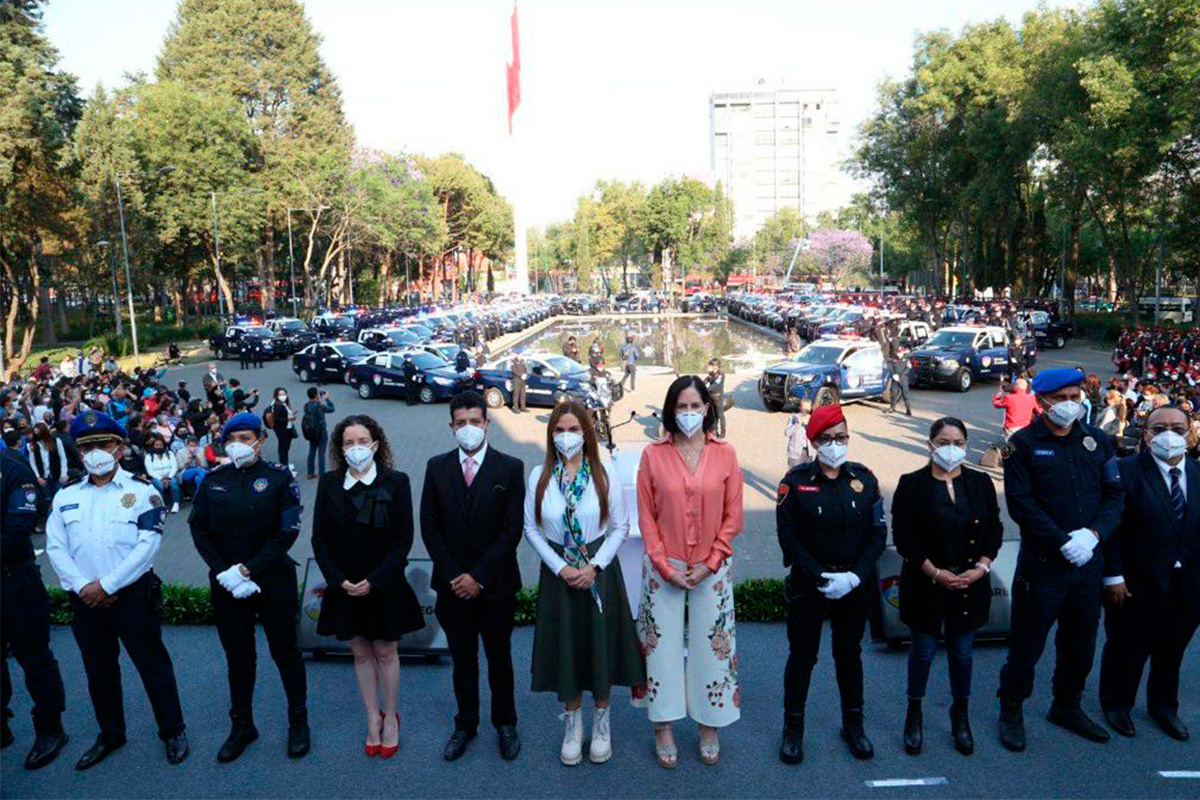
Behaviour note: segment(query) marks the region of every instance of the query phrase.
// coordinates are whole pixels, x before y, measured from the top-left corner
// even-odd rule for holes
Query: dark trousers
[[[1007,660],[1001,671],[998,696],[1006,699],[1024,701],[1032,695],[1035,667],[1043,652],[1050,629],[1057,623],[1056,644],[1056,662],[1052,684],[1054,698],[1070,703],[1075,702],[1082,694],[1094,660],[1096,636],[1100,619],[1103,565],[1101,556],[1097,553],[1082,569],[1039,559],[1019,562],[1014,578],[1011,614],[1011,635]]]
[[[218,634],[227,659],[232,716],[251,717],[257,662],[255,622],[260,621],[266,636],[271,656],[277,667],[286,695],[289,709],[300,709],[306,707],[307,689],[306,674],[302,656],[297,645],[297,628],[299,605],[295,567],[290,564],[274,566],[267,574],[254,579],[262,590],[244,599],[236,599],[215,580],[210,581],[213,609]]]
[[[952,697],[965,700],[970,697],[972,676],[974,631],[946,634],[945,639]],[[924,698],[933,660],[938,644],[938,636],[911,629],[912,643],[907,660],[907,696],[915,700]]]
[[[515,596],[500,598],[479,598],[463,601],[448,591],[439,593],[435,611],[438,620],[446,634],[453,662],[453,682],[458,710],[455,718],[456,730],[475,732],[480,721],[479,678],[479,642],[481,638],[487,660],[488,680],[491,696],[491,723],[496,727],[516,724],[511,640],[516,604]]]
[[[526,398],[526,384],[524,380],[518,380],[514,379],[512,391],[512,407],[514,410],[527,411]]]
[[[1100,681],[1100,703],[1107,711],[1128,711],[1133,708],[1146,661],[1150,660],[1150,672],[1147,684],[1147,708],[1156,711],[1177,711],[1179,704],[1178,691],[1180,670],[1184,654],[1200,622],[1200,615],[1185,612],[1187,607],[1181,597],[1181,570],[1174,569],[1167,595],[1152,599],[1139,592],[1126,598],[1121,608],[1108,606],[1105,611],[1105,628],[1107,636],[1102,655]]]
[[[319,475],[324,473],[325,469],[325,453],[328,441],[328,433],[323,430],[320,436],[316,441],[310,441],[307,458],[307,475]]]
[[[787,631],[790,648],[784,675],[784,704],[786,713],[802,713],[805,708],[813,669],[816,665],[824,618],[830,619],[832,648],[842,709],[855,709],[863,707],[863,672],[861,660],[861,641],[864,634],[869,597],[861,585],[839,600],[830,600],[816,590],[790,601],[788,606]]]
[[[290,456],[290,449],[292,442],[292,437],[289,430],[285,429],[276,434],[278,445],[278,453],[279,463],[285,466],[289,464]]]
[[[6,569],[0,582],[0,651],[3,655],[2,692],[4,716],[7,720],[13,690],[9,673],[8,656],[10,652],[22,668],[26,687],[33,702],[32,714],[35,730],[39,733],[58,731],[61,715],[65,708],[65,693],[57,661],[50,648],[49,596],[34,562],[30,561]]]
[[[251,357],[249,352],[244,347],[239,353],[239,368],[243,370],[249,367],[251,362]]]
[[[151,572],[117,593],[115,603],[108,607],[93,608],[86,605],[75,595],[71,595],[73,614],[72,631],[79,647],[87,678],[88,688],[102,736],[112,739],[122,738],[126,730],[124,717],[119,652],[122,645],[140,675],[154,713],[160,738],[165,740],[183,731],[185,727],[172,661],[161,637],[162,602],[161,583]]]
[[[632,391],[636,390],[636,364],[625,364],[624,371],[621,381],[621,386],[624,386],[626,379],[630,380],[630,390]]]
[[[890,383],[890,410],[895,411],[900,401],[903,400],[906,413],[911,413],[911,409],[910,400],[908,392],[907,381],[903,378],[897,380],[894,376],[897,374],[903,374],[901,369],[894,364],[889,367],[890,371],[888,379]]]

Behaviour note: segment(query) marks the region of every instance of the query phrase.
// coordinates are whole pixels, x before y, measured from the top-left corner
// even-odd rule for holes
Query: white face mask
[[[374,458],[375,448],[363,445],[354,445],[344,450],[344,455],[349,466],[355,470],[360,471],[364,469]]]
[[[257,452],[253,446],[240,442],[230,442],[225,447],[226,454],[238,468],[243,468],[252,464],[256,460]]]
[[[817,454],[820,462],[832,468],[837,468],[845,462],[847,455],[848,445],[835,442],[830,442],[817,448]]]
[[[1059,402],[1047,409],[1046,413],[1050,420],[1056,425],[1063,428],[1067,427],[1080,418],[1083,408],[1080,402],[1073,401],[1067,401]]]
[[[942,469],[948,471],[952,471],[959,467],[965,460],[966,456],[966,449],[955,445],[944,445],[933,450],[932,455],[933,462]]]
[[[691,411],[676,413],[676,423],[681,432],[686,436],[690,437],[703,426],[705,414],[701,412]]]
[[[83,455],[83,459],[84,465],[88,473],[94,476],[100,477],[108,474],[116,468],[117,461],[114,455],[106,450],[98,448],[90,451]]]
[[[286,393],[280,393],[278,396],[278,400],[281,402],[286,402],[288,397]]]
[[[1171,431],[1166,431],[1153,437],[1150,442],[1150,448],[1153,455],[1164,461],[1171,461],[1184,455],[1187,449],[1187,441],[1183,436]]]
[[[467,424],[455,429],[455,437],[460,447],[468,453],[476,451],[483,443],[486,435],[483,428],[475,425]]]
[[[584,439],[581,433],[568,431],[557,433],[553,438],[554,444],[557,450],[564,458],[568,459],[572,458],[582,450]]]

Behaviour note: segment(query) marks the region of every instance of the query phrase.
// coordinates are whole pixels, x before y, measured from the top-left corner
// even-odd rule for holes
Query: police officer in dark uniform
[[[419,374],[415,363],[410,355],[405,355],[403,361],[402,372],[405,383],[406,393],[406,403],[409,407],[419,404]]]
[[[515,353],[511,363],[512,385],[512,408],[514,413],[521,413],[527,411],[526,398],[526,383],[528,372],[528,367],[522,354]]]
[[[263,461],[260,454],[265,435],[261,418],[245,411],[231,417],[222,429],[221,438],[231,462],[211,470],[198,489],[189,521],[196,548],[210,568],[210,583],[216,627],[228,661],[232,728],[217,757],[223,763],[234,761],[259,736],[253,720],[252,703],[256,670],[255,620],[261,621],[271,654],[280,673],[288,703],[288,756],[295,759],[309,752],[310,738],[306,705],[306,672],[296,639],[299,610],[296,564],[287,553],[299,534],[301,514],[300,490],[288,467]]]
[[[12,692],[8,663],[10,649],[24,672],[26,686],[33,701],[34,744],[25,761],[25,769],[34,770],[51,763],[69,739],[60,724],[65,705],[64,689],[57,662],[50,648],[49,597],[36,564],[31,538],[38,518],[38,494],[36,477],[28,463],[12,450],[0,450],[0,575],[0,646],[2,650],[3,736],[0,746],[8,747],[15,739],[8,725]]]
[[[251,351],[253,363],[256,368],[262,368],[265,356],[265,344],[262,338],[258,337],[254,337],[251,342]]]
[[[239,366],[241,370],[245,370],[251,365],[252,357],[252,338],[244,333],[238,342],[239,348]]]
[[[459,372],[465,372],[470,370],[470,358],[466,349],[461,347],[455,357],[455,369]]]
[[[842,709],[842,737],[856,759],[871,759],[875,751],[863,728],[863,678],[861,644],[872,596],[866,588],[885,546],[887,530],[882,499],[875,475],[862,464],[845,461],[850,433],[839,405],[827,405],[814,410],[806,427],[806,436],[817,448],[817,460],[791,468],[779,486],[776,515],[777,531],[785,565],[792,568],[787,582],[789,655],[784,676],[785,725],[779,754],[782,762],[796,764],[802,762],[805,710],[812,671],[816,663],[824,618],[831,619],[832,645]]]
[[[1020,528],[1021,541],[1013,587],[1009,654],[1000,676],[1000,739],[1006,748],[1019,752],[1026,746],[1022,703],[1032,695],[1035,667],[1043,651],[1050,628],[1057,623],[1055,672],[1049,721],[1095,742],[1107,742],[1109,734],[1086,715],[1079,704],[1094,659],[1095,643],[1101,611],[1103,559],[1098,546],[1112,535],[1122,518],[1123,492],[1112,447],[1104,432],[1081,421],[1083,372],[1075,368],[1055,368],[1042,371],[1034,379],[1033,388],[1045,412],[1009,439],[1012,450],[1004,458],[1005,490],[1010,515]]]

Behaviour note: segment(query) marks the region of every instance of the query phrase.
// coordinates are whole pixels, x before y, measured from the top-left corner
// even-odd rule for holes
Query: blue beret
[[[108,414],[99,411],[87,410],[75,417],[70,427],[69,433],[78,445],[90,441],[123,440],[127,438],[127,430]]]
[[[221,439],[222,443],[226,442],[230,434],[238,431],[249,430],[258,433],[262,431],[263,425],[261,418],[255,414],[250,412],[239,412],[231,417],[223,426],[221,432]]]
[[[1035,394],[1044,394],[1053,392],[1065,387],[1080,385],[1085,381],[1085,373],[1080,368],[1060,367],[1040,371],[1033,379],[1032,387]]]

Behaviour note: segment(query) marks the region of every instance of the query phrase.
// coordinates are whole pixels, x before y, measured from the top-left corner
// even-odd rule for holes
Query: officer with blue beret
[[[1110,735],[1081,709],[1081,697],[1093,663],[1102,596],[1103,558],[1099,546],[1113,534],[1121,519],[1124,495],[1112,446],[1104,432],[1083,422],[1082,390],[1085,374],[1077,368],[1054,368],[1041,371],[1033,380],[1033,389],[1045,413],[1012,436],[1004,454],[1005,492],[1010,515],[1019,527],[1021,541],[1012,592],[1011,635],[1008,656],[1000,676],[1000,737],[1003,745],[1013,751],[1023,750],[1026,742],[1021,704],[1032,695],[1035,667],[1043,651],[1049,631],[1057,622],[1056,661],[1049,721],[1092,741],[1105,743]]]
[[[31,699],[35,741],[25,761],[25,769],[37,769],[51,763],[69,739],[61,726],[61,716],[65,708],[65,693],[57,661],[50,647],[50,606],[49,597],[36,562],[31,538],[38,519],[38,483],[29,463],[14,450],[6,449],[0,452],[0,618],[0,655],[3,659],[3,735],[0,746],[7,748],[15,739],[8,725],[12,692],[7,656],[10,650],[22,668]]]
[[[302,508],[299,487],[288,466],[265,462],[261,457],[265,434],[262,419],[249,411],[234,414],[221,429],[221,439],[230,462],[210,471],[198,488],[189,521],[195,546],[210,568],[210,585],[216,627],[227,658],[231,700],[231,733],[218,752],[218,762],[234,762],[258,736],[252,706],[256,672],[255,621],[261,621],[272,657],[280,673],[288,703],[288,757],[299,758],[309,752],[310,736],[306,706],[307,690],[305,667],[297,642],[298,602],[296,563],[287,554],[299,535]]]
[[[119,466],[128,439],[124,428],[105,412],[86,411],[75,418],[69,430],[81,454],[87,476],[67,483],[54,497],[46,531],[46,552],[63,588],[69,593],[73,614],[72,629],[82,657],[100,733],[95,743],[77,762],[76,769],[85,770],[98,764],[127,741],[118,652],[122,645],[142,678],[170,764],[179,764],[188,757],[189,749],[172,660],[162,640],[162,583],[154,573],[151,564],[161,544],[165,510],[161,497],[148,478],[131,475]]]

